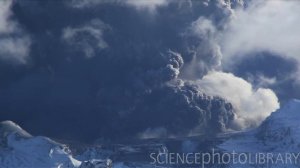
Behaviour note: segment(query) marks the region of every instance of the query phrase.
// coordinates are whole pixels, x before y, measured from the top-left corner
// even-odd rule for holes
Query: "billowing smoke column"
[[[234,129],[240,130],[254,125],[250,123],[240,125],[236,123],[236,118],[259,124],[265,115],[257,115],[260,120],[250,118],[252,110],[245,110],[248,102],[256,110],[266,110],[264,114],[268,114],[278,107],[277,98],[271,90],[255,90],[250,84],[242,79],[238,79],[242,84],[240,91],[244,85],[251,102],[247,101],[245,96],[238,104],[234,99],[230,99],[232,92],[221,92],[218,81],[211,80],[211,71],[221,70],[221,62],[222,54],[218,39],[218,31],[223,28],[222,23],[231,16],[232,10],[228,2],[218,1],[143,1],[130,0],[126,1],[91,1],[87,0],[55,2],[51,0],[42,2],[36,1],[17,1],[13,4],[8,0],[11,4],[4,7],[10,16],[1,13],[4,23],[15,23],[22,26],[22,32],[27,34],[18,37],[28,37],[29,43],[16,43],[28,48],[20,54],[14,52],[12,58],[20,58],[22,65],[14,61],[0,61],[0,75],[1,79],[0,90],[0,120],[13,120],[34,134],[42,134],[62,138],[73,138],[81,140],[93,140],[99,138],[141,137],[180,136],[201,133],[209,134]],[[232,75],[219,72],[229,83],[221,88],[236,92],[229,84],[238,78]],[[261,103],[269,102],[270,107],[266,108],[252,100],[258,97]],[[0,49],[0,58],[4,58],[3,53],[4,49]]]
[[[278,100],[276,96],[272,90],[262,88],[254,89],[251,84],[247,82],[241,78],[235,76],[229,73],[219,72],[211,72],[198,81],[197,79],[196,83],[201,86],[200,90],[211,96],[219,96],[225,98],[230,102],[231,102],[236,110],[236,114],[235,119],[232,124],[232,129],[242,129],[254,127],[259,126],[260,123],[273,112],[279,108]]]

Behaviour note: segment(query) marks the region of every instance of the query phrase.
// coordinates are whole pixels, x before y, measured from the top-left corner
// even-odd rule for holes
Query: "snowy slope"
[[[0,122],[0,168],[11,168],[15,167],[22,168],[34,168],[38,167],[49,168],[100,168],[107,167],[105,161],[99,160],[95,160],[81,161],[74,159],[68,147],[67,146],[56,142],[46,137],[38,136],[36,137],[32,136],[16,124],[10,121]]]
[[[218,146],[226,151],[233,151],[241,153],[253,153],[251,154],[260,153],[273,153],[275,156],[281,154],[291,153],[298,154],[300,150],[300,100],[290,100],[285,106],[273,113],[263,122],[261,126],[256,129],[247,132],[241,133],[235,136],[229,140]],[[273,165],[267,167],[299,167],[299,165]],[[246,165],[243,166],[246,167]]]
[[[129,162],[118,161],[114,163],[108,158],[113,155],[121,157],[126,156],[129,161],[131,157],[136,157],[143,154],[149,150],[159,150],[165,147],[159,144],[150,145],[152,144],[130,146],[126,145],[115,145],[111,147],[115,150],[101,148],[97,146],[92,147],[87,149],[78,155],[74,156],[68,146],[54,141],[49,138],[41,136],[33,136],[11,121],[0,122],[0,168],[112,168],[110,167],[119,168],[150,168],[154,166],[146,162],[142,162],[135,158]]]
[[[56,142],[48,138],[40,136],[34,137],[12,122],[8,121],[0,123],[0,168],[9,168],[13,167],[28,168],[42,167],[47,168],[100,168],[107,167],[105,160],[97,160],[109,155],[113,151],[93,148],[86,151],[81,155],[74,158],[67,146]],[[234,151],[240,153],[247,153],[254,154],[258,152],[272,152],[275,156],[282,153],[289,152],[295,153],[300,151],[300,100],[293,100],[289,102],[282,108],[275,112],[269,117],[263,123],[259,128],[232,136],[232,138],[217,146],[225,151]],[[113,167],[117,168],[148,167],[152,167],[154,166],[146,163],[133,162],[127,163],[118,162],[120,163],[114,163]],[[141,146],[131,148],[127,146],[124,147],[120,146],[117,151],[119,153],[126,153],[126,157],[128,152],[134,152],[139,151],[145,147]],[[259,167],[299,167],[299,165],[290,165],[277,164],[273,165],[259,165]],[[229,167],[258,167],[248,164],[243,164],[241,165],[232,165]],[[147,149],[150,147],[157,150],[156,146],[153,147],[148,145]]]
[[[300,100],[292,100],[287,103],[284,107],[273,113],[265,120],[259,128],[241,134],[222,144],[221,147],[225,149],[230,149],[230,148],[241,151],[261,151],[262,149],[265,151],[271,151],[282,152],[286,151],[293,152],[299,151],[300,147]],[[241,144],[241,146],[238,145]]]

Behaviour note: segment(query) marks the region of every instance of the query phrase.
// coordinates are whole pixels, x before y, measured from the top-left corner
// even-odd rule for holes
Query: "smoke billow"
[[[241,78],[233,76],[233,74],[220,72],[211,72],[205,76],[201,79],[196,81],[197,84],[202,87],[200,89],[205,93],[212,96],[219,96],[224,98],[231,102],[236,110],[236,116],[234,123],[233,128],[238,129],[242,129],[254,127],[259,126],[264,119],[279,108],[279,105],[277,97],[273,91],[269,89],[260,88],[254,89],[251,84]]]
[[[109,46],[107,44],[103,39],[102,36],[103,35],[103,31],[108,29],[110,27],[106,25],[100,20],[95,20],[97,19],[93,20],[89,23],[83,26],[75,28],[71,27],[68,27],[63,30],[63,36],[62,38],[67,41],[66,42],[80,51],[83,51],[86,57],[91,57],[95,56],[95,50],[99,50],[104,49]]]
[[[298,25],[300,17],[298,12],[300,9],[300,5],[299,1],[252,1],[245,1],[245,5],[244,7],[233,10],[232,17],[226,22],[223,30],[219,32],[219,42],[223,54],[222,61],[222,67],[229,71],[233,72],[244,78],[254,82],[255,88],[265,81],[260,81],[262,76],[272,79],[276,78],[276,82],[270,83],[266,86],[272,88],[282,101],[287,101],[292,98],[298,98],[300,94],[299,89],[300,84],[299,83],[299,39],[294,37],[299,36]]]
[[[299,36],[298,26],[298,22],[300,19],[300,15],[296,12],[300,10],[300,1],[254,1],[245,9],[240,9],[235,11],[234,16],[227,24],[227,27],[223,33],[222,39],[224,56],[224,61],[230,63],[233,57],[237,58],[245,56],[249,53],[264,51],[272,52],[278,54],[283,57],[290,57],[299,60],[298,52],[300,52],[298,46],[300,43],[299,39],[293,37]]]
[[[212,70],[220,69],[221,65],[222,54],[220,48],[219,44],[217,42],[217,35],[218,31],[213,22],[205,17],[199,17],[196,21],[192,22],[185,35],[188,40],[187,41],[191,40],[188,38],[194,39],[197,43],[188,44],[188,50],[192,55],[192,59],[187,66],[186,64],[184,71],[183,69],[182,77],[186,79],[196,79],[204,75],[208,72]]]
[[[11,11],[12,1],[10,0],[4,0],[0,2],[0,49],[1,47],[0,54],[0,59],[5,61],[21,63],[25,63],[29,54],[29,49],[31,42],[30,37],[26,34],[24,33],[22,29],[17,22],[12,19],[13,15]]]
[[[13,25],[23,25],[18,38],[30,36],[31,45],[23,45],[23,51],[18,52],[21,58],[30,58],[26,64],[20,65],[8,65],[1,61],[0,66],[1,71],[0,98],[1,120],[14,120],[34,134],[45,134],[49,136],[64,138],[74,138],[82,140],[93,140],[99,138],[141,137],[145,138],[150,137],[181,136],[200,133],[211,134],[228,130],[246,128],[259,124],[265,117],[278,107],[277,97],[270,89],[254,89],[251,84],[238,77],[222,72],[214,72],[222,69],[222,45],[218,44],[220,37],[218,33],[224,29],[224,24],[233,14],[232,6],[238,6],[243,5],[239,1],[231,5],[228,1],[170,1],[166,0],[148,1],[130,0],[126,1],[84,0],[64,1],[60,3],[47,0],[42,2],[36,1],[17,1],[13,4],[9,1],[5,1],[5,10],[14,14],[14,20],[7,19],[6,12],[0,12],[0,32],[4,28],[2,23],[13,23]],[[12,38],[14,32],[10,31],[6,36]],[[0,54],[7,51],[1,47]],[[5,54],[11,58],[17,58],[13,55]],[[0,44],[3,39],[1,35]],[[241,94],[237,93],[236,88]]]

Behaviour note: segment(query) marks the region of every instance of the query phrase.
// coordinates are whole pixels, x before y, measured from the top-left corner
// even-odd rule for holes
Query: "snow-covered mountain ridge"
[[[270,115],[261,125],[261,126],[255,129],[241,134],[222,144],[221,147],[222,148],[229,150],[231,145],[236,150],[245,151],[270,151],[279,152],[288,151],[290,152],[295,151],[299,151],[300,147],[300,100],[291,100],[283,107]],[[241,147],[237,147],[240,143]]]
[[[31,135],[16,124],[10,121],[0,122],[0,167],[7,168],[15,167],[28,168],[42,167],[47,168],[107,168],[113,165],[106,158],[115,157],[121,157],[113,160],[117,162],[112,166],[117,168],[140,167],[154,167],[147,162],[141,162],[141,156],[144,155],[147,157],[149,151],[159,152],[166,147],[164,144],[154,143],[147,143],[135,145],[124,145],[112,144],[112,147],[107,149],[103,148],[92,147],[79,155],[74,156],[68,146],[54,141],[46,137]],[[260,127],[250,131],[230,135],[231,139],[224,138],[225,142],[220,145],[212,145],[213,148],[217,146],[225,151],[234,151],[238,153],[248,153],[253,154],[261,152],[266,153],[273,153],[275,157],[282,153],[299,153],[300,149],[300,100],[292,100],[279,110],[273,113],[264,121]],[[300,165],[291,165],[275,164],[271,166],[267,165],[267,167],[296,167]],[[230,167],[253,167],[253,165],[246,165],[234,165]],[[200,144],[196,151],[203,151]],[[206,146],[210,145],[205,142]],[[258,165],[262,167],[266,165]],[[200,141],[199,139],[193,142]]]
[[[262,167],[266,166],[269,167],[299,167],[300,141],[300,100],[291,100],[285,104],[282,108],[273,113],[257,128],[253,130],[246,132],[241,133],[224,142],[223,144],[219,145],[219,147],[227,152],[236,151],[234,152],[251,154],[253,155],[261,153],[265,155],[269,153],[272,157],[273,161],[278,159],[279,155],[284,160],[280,164],[266,165],[259,165]],[[289,163],[285,160],[287,156],[295,156],[292,164],[290,164],[290,160],[288,160]],[[245,165],[241,167],[251,167],[251,165]]]
[[[40,136],[32,136],[16,124],[10,121],[5,121],[0,123],[0,168],[11,168],[15,167],[22,168],[33,168],[37,167],[50,168],[103,168],[110,167],[110,163],[109,160],[93,160],[81,161],[74,158],[71,154],[71,152],[67,146],[56,142],[46,137]]]

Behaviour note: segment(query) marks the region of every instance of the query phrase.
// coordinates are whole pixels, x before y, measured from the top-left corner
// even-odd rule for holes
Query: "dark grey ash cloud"
[[[70,6],[69,1],[59,2],[50,0],[42,1],[16,1],[11,8],[16,20],[31,37],[30,60],[23,65],[10,65],[6,62],[0,62],[0,75],[2,82],[0,86],[0,120],[13,120],[34,134],[42,134],[53,137],[86,140],[93,140],[100,137],[111,139],[130,137],[165,136],[188,135],[202,132],[209,134],[235,128],[234,121],[238,113],[236,109],[237,103],[228,101],[226,96],[212,93],[202,89],[202,85],[211,90],[208,85],[196,83],[196,79],[200,80],[203,76],[210,77],[208,72],[221,69],[220,60],[223,56],[219,47],[217,32],[224,28],[222,22],[232,15],[232,9],[226,1],[197,1],[175,2],[159,0],[154,4],[136,4],[132,1],[109,3],[102,1],[89,7],[77,6]],[[251,101],[257,91],[251,89],[251,84],[239,78],[233,76],[229,81],[236,79],[247,86]],[[267,112],[279,105],[272,94],[271,99],[263,95],[261,99],[275,104]],[[212,78],[214,86],[218,85],[219,78]],[[250,106],[259,107],[255,103]]]

